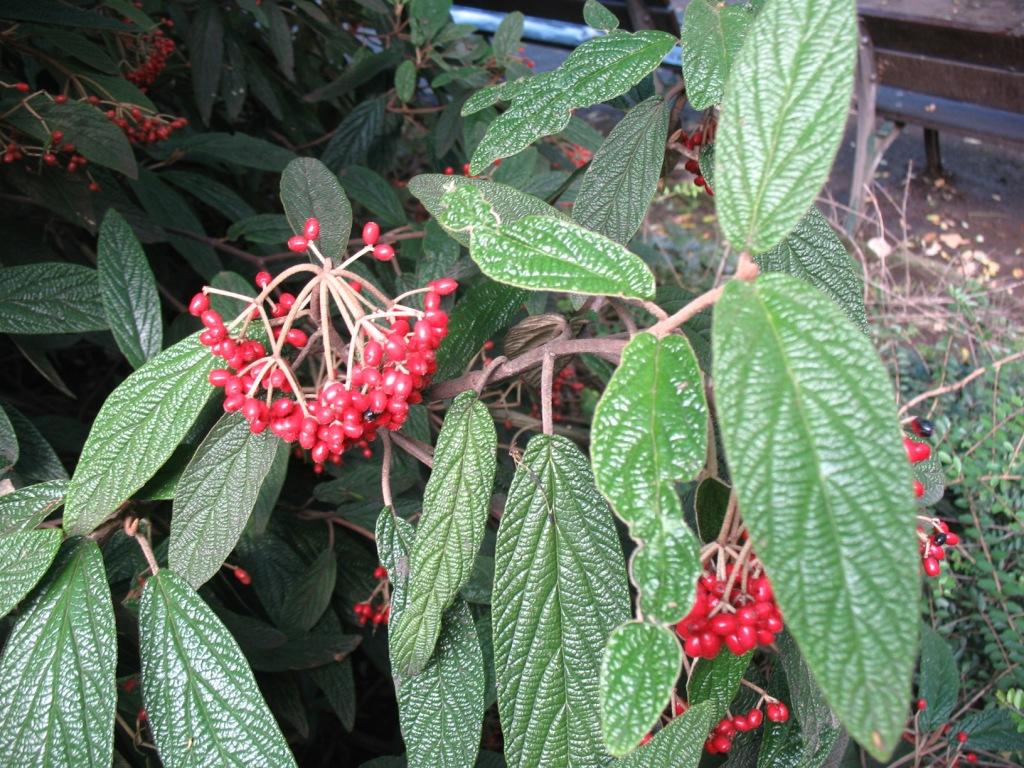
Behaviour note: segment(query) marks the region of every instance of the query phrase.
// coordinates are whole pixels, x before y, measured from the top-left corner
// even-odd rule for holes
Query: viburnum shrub
[[[597,32],[552,71],[539,73],[521,46],[524,16],[514,11],[488,37],[452,20],[448,2],[38,2],[0,4],[1,228],[9,244],[0,269],[0,326],[9,373],[0,420],[0,633],[0,763],[21,766],[368,766],[552,768],[837,765],[842,757],[950,767],[1021,748],[1008,714],[957,706],[959,679],[952,646],[921,620],[921,573],[933,591],[953,585],[947,563],[967,556],[956,523],[928,509],[944,494],[935,430],[913,398],[898,412],[892,383],[869,338],[861,277],[843,242],[814,205],[844,133],[858,41],[854,0],[687,5],[681,40],[661,30],[619,31],[617,15],[589,0],[583,18]],[[689,242],[644,220],[662,180],[703,186],[721,231],[708,284],[686,270]],[[604,103],[623,115],[604,137],[578,111]],[[662,62],[680,44],[683,77]]]

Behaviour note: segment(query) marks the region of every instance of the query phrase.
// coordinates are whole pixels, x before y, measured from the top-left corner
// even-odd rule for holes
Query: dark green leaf
[[[304,632],[312,629],[321,618],[330,603],[337,577],[337,560],[333,550],[327,549],[320,553],[307,569],[297,577],[289,587],[282,608],[281,624],[290,631],[295,630]]]
[[[396,69],[394,79],[396,94],[403,103],[407,103],[412,99],[416,85],[417,75],[416,67],[412,60],[406,60]]]
[[[294,69],[295,61],[291,27],[288,20],[275,0],[269,0],[261,6],[269,21],[269,37],[270,45],[281,72],[288,80],[293,81],[295,77]]]
[[[715,479],[710,477],[703,480],[696,489],[695,503],[695,512],[698,532],[702,541],[706,543],[712,541],[718,536],[726,514],[731,491],[730,487]]]
[[[340,169],[356,163],[364,163],[368,160],[369,150],[383,131],[385,120],[385,96],[363,100],[343,118],[321,156],[322,162],[333,169]]]
[[[216,99],[221,79],[224,48],[224,35],[223,24],[219,6],[215,3],[202,3],[190,25],[189,36],[190,66],[192,77],[193,90],[200,115],[204,124],[209,124],[213,105]]]
[[[750,5],[724,5],[708,0],[694,0],[686,6],[682,35],[682,69],[686,87],[686,97],[695,110],[705,110],[721,102],[730,68],[744,40],[754,16],[754,8]]]
[[[46,572],[56,555],[62,539],[62,532],[56,528],[41,530],[33,530],[18,532],[0,536],[0,617],[5,616],[24,598]]]
[[[513,319],[520,311],[526,293],[519,289],[490,281],[485,281],[473,287],[455,307],[451,314],[448,327],[449,331],[437,352],[437,369],[434,379],[439,382],[459,375],[474,355],[478,353],[484,343],[496,333],[510,325]]]
[[[362,56],[356,60],[335,80],[311,92],[303,97],[304,101],[313,102],[344,96],[386,70],[396,67],[401,59],[402,51],[401,46],[391,46],[378,53],[368,54],[364,51]]]
[[[48,262],[6,267],[0,267],[0,332],[22,334],[73,333],[106,329],[108,325],[99,293],[97,272],[90,268],[64,262]]]
[[[409,15],[411,30],[411,36],[414,44],[419,45],[433,37],[448,23],[452,0],[410,0]]]
[[[955,727],[968,734],[967,748],[971,749],[1018,752],[1024,750],[1024,733],[1018,732],[1017,723],[1010,710],[993,708],[978,712],[974,712],[963,717]]]
[[[68,483],[63,478],[30,485],[0,496],[0,536],[19,531],[26,531],[36,527],[63,503]]]
[[[279,214],[258,214],[253,216],[237,221],[228,229],[227,237],[232,240],[238,240],[245,239],[252,243],[276,245],[283,245],[293,233],[286,216]]]
[[[30,4],[20,0],[0,0],[0,18],[44,24],[52,24],[82,29],[97,29],[126,31],[131,28],[115,18],[90,11],[86,11],[52,0],[34,0]]]
[[[54,450],[33,422],[10,404],[0,404],[0,406],[14,427],[18,440],[19,455],[13,471],[23,482],[30,484],[59,479],[67,480],[69,476]]]
[[[405,211],[392,186],[386,179],[370,169],[357,165],[353,165],[346,168],[341,175],[341,180],[348,197],[353,201],[363,206],[376,217],[382,228],[394,228],[408,223]]]
[[[713,659],[699,659],[694,662],[687,684],[687,697],[691,705],[709,701],[716,720],[724,714],[735,697],[753,654],[749,652],[741,656],[736,656],[730,652],[723,650]]]
[[[957,702],[960,686],[960,675],[951,649],[945,639],[929,626],[925,625],[922,630],[919,683],[918,690],[919,696],[927,702],[927,708],[918,713],[918,722],[922,732],[930,732],[946,723]]]
[[[256,215],[256,211],[231,188],[202,174],[181,170],[168,170],[161,173],[161,178],[172,183],[180,189],[187,192],[215,210],[230,221],[241,219]]]
[[[615,764],[618,768],[696,768],[703,754],[704,746],[708,733],[719,717],[709,703],[699,703],[690,706],[682,716],[677,717],[655,735],[651,742]]]
[[[281,172],[296,158],[294,152],[277,144],[243,133],[229,133],[203,132],[175,142],[175,149],[182,151],[198,160],[210,163],[225,163],[236,166],[266,171]]]
[[[351,661],[347,658],[340,662],[335,662],[310,670],[310,676],[313,681],[323,692],[339,720],[347,731],[351,731],[354,727],[356,712],[355,682],[353,678]]]
[[[19,449],[17,437],[14,428],[5,412],[0,409],[0,478],[14,467],[19,457]]]
[[[337,178],[323,163],[311,158],[300,158],[289,163],[282,175],[280,183],[280,196],[286,214],[294,232],[301,233],[307,218],[314,217],[320,221],[320,231],[317,244],[324,258],[337,259],[347,252],[347,245],[352,223],[352,211],[343,189]]]

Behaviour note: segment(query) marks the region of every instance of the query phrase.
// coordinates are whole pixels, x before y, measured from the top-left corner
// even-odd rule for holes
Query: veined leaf
[[[41,530],[33,530],[18,532],[0,536],[0,617],[7,615],[36,584],[46,572],[56,555],[62,539],[62,532],[56,528]]]
[[[69,476],[53,448],[32,421],[10,404],[0,404],[0,409],[5,413],[14,429],[18,442],[18,458],[13,470],[24,483],[40,483],[60,479],[67,480]]]
[[[505,16],[500,23],[491,41],[492,49],[495,57],[499,62],[504,60],[520,46],[525,20],[524,15],[518,11],[512,11]]]
[[[347,242],[351,231],[352,217],[351,206],[337,177],[320,161],[310,158],[299,158],[290,162],[283,172],[280,182],[280,197],[289,222],[296,233],[301,233],[306,219],[312,217],[320,221],[320,230],[317,245],[325,258],[336,259],[347,252]]]
[[[474,187],[462,187],[449,192],[442,198],[447,207],[438,219],[445,228],[470,231],[470,255],[485,274],[498,281],[526,289],[570,292],[578,294],[647,297],[654,296],[654,277],[641,259],[621,245],[601,235],[561,218],[530,215],[509,223],[503,222],[490,203]]]
[[[922,731],[931,731],[947,722],[957,702],[960,688],[960,675],[950,646],[942,636],[929,626],[925,625],[922,629],[922,637],[920,659],[919,695],[927,702],[927,707],[918,713],[918,721]]]
[[[402,615],[389,624],[392,665],[404,675],[417,675],[430,659],[440,631],[442,616],[464,584],[469,580],[490,511],[490,500],[496,468],[497,438],[490,410],[470,391],[457,396],[446,415],[434,454],[434,464],[424,493],[423,512],[411,550],[409,594]]]
[[[55,565],[15,624],[0,660],[0,750],[10,765],[37,765],[49,768],[105,768],[111,764],[115,706],[116,702],[115,673],[117,646],[111,597],[98,544],[90,540],[67,541]]]
[[[252,512],[261,486],[274,460],[279,440],[267,431],[253,435],[247,421],[238,413],[229,413],[222,417],[199,446],[177,483],[174,498],[168,554],[168,565],[196,590],[215,574],[235,546]]]
[[[106,316],[117,345],[133,367],[137,368],[159,353],[162,347],[163,333],[159,297],[154,276],[141,246],[127,222],[115,209],[109,209],[101,224],[98,245],[98,271],[99,287]]]
[[[367,209],[376,219],[382,228],[394,228],[407,224],[408,220],[403,206],[390,182],[375,171],[360,165],[351,165],[343,170],[341,179],[346,193],[351,200]]]
[[[19,457],[19,447],[17,437],[12,423],[4,410],[0,408],[0,477],[4,476],[15,466]]]
[[[813,206],[779,245],[755,257],[755,261],[763,272],[782,272],[798,277],[815,286],[831,297],[862,330],[868,329],[863,294],[863,282],[859,269],[832,227],[820,212]]]
[[[609,510],[594,485],[588,459],[565,437],[538,435],[531,439],[512,483],[497,537],[492,615],[497,694],[509,768],[541,766],[597,766],[606,764],[598,712],[600,656],[609,632],[629,616],[630,605],[621,549]]]
[[[352,164],[367,162],[371,148],[384,131],[387,123],[386,96],[382,95],[363,100],[346,115],[336,129],[334,135],[325,148],[321,156],[322,162],[332,169],[340,169]]]
[[[755,12],[753,5],[722,5],[711,0],[693,0],[686,7],[682,34],[682,69],[686,87],[686,96],[692,107],[697,110],[708,109],[721,101],[732,63],[741,47]]]
[[[412,60],[405,60],[396,68],[394,76],[394,81],[396,94],[402,103],[407,103],[411,100],[415,90],[417,77],[417,72],[415,64]]]
[[[450,315],[448,333],[437,352],[437,370],[433,380],[440,382],[454,377],[461,373],[483,344],[496,333],[508,327],[521,310],[526,294],[523,290],[491,281],[485,281],[473,286],[456,305]]]
[[[793,716],[791,720],[798,724],[804,754],[809,758],[830,752],[842,731],[838,718],[830,709],[820,688],[815,681],[792,637],[787,631],[776,637],[780,667],[784,673],[787,691],[785,701],[789,702]]]
[[[696,768],[702,757],[706,738],[713,724],[717,721],[718,717],[709,703],[699,703],[690,706],[684,714],[673,719],[671,723],[657,733],[649,743],[632,754],[616,763],[616,768],[664,768],[668,766],[675,768]]]
[[[99,292],[97,272],[91,268],[63,262],[52,262],[0,267],[0,333],[31,334],[74,333],[89,331],[105,330],[108,326]]]
[[[852,88],[857,39],[855,0],[795,0],[791,2],[770,2],[758,13],[733,64],[726,87],[717,135],[715,194],[722,232],[736,249],[759,253],[776,246],[805,214],[826,179],[844,131]]]
[[[63,503],[68,484],[67,480],[53,480],[27,486],[0,497],[0,536],[20,531],[25,531],[33,529]]]
[[[784,618],[828,700],[853,737],[880,759],[887,758],[902,731],[916,651],[919,584],[910,469],[903,449],[889,379],[870,342],[827,297],[798,279],[769,273],[753,284],[730,281],[716,307],[713,331],[714,379],[722,436],[741,511],[757,553],[771,579]],[[873,554],[869,561],[858,555],[867,548]]]
[[[711,705],[713,715],[716,720],[724,714],[735,697],[745,673],[749,666],[753,653],[749,652],[741,656],[736,656],[730,652],[723,650],[713,659],[696,659],[687,683],[687,698],[691,704],[707,702]]]
[[[204,124],[209,124],[213,106],[218,94],[222,72],[222,65],[224,50],[224,29],[220,10],[216,4],[203,4],[190,24],[189,31],[189,50],[193,53],[190,64],[192,84],[197,107]]]
[[[646,733],[650,731],[667,705],[682,668],[682,650],[673,630],[654,624],[631,621],[618,626],[609,636],[602,661],[600,681],[601,721],[605,746],[612,755],[621,756],[633,751]]]
[[[445,614],[442,630],[433,656],[418,675],[409,678],[393,667],[403,739],[406,743],[408,763],[415,768],[469,768],[476,763],[485,706],[485,679],[483,655],[471,612],[463,600],[457,599]],[[386,508],[377,519],[376,535],[380,560],[389,571],[392,587],[391,615],[394,622],[409,608],[410,550],[420,535],[406,522]],[[394,636],[389,639],[394,660]]]
[[[337,557],[333,549],[324,549],[313,561],[289,586],[284,598],[281,613],[281,624],[291,631],[297,630],[302,632],[312,630],[324,614],[330,604],[337,577]]]
[[[171,455],[214,392],[207,382],[207,374],[214,366],[215,358],[199,344],[195,336],[190,336],[167,349],[128,377],[109,395],[97,415],[69,486],[65,507],[64,528],[71,535],[89,533],[150,479]]]
[[[286,216],[279,214],[256,214],[256,215],[239,220],[230,226],[227,232],[228,239],[233,240],[245,239],[252,243],[279,245],[285,242],[294,232],[290,225]],[[235,274],[230,272],[217,274]]]
[[[597,0],[586,0],[583,10],[583,17],[586,24],[594,28],[609,32],[616,29],[619,25],[618,17]]]
[[[193,134],[184,138],[174,140],[174,148],[187,152],[189,158],[209,164],[224,164],[275,172],[282,172],[295,157],[294,152],[277,144],[244,133],[204,132]]]
[[[670,110],[661,97],[654,97],[632,108],[614,128],[594,156],[584,177],[573,207],[572,216],[577,222],[620,243],[627,244],[641,226],[656,190],[664,159]]]
[[[199,765],[238,766],[295,766],[294,758],[261,694],[244,656],[231,634],[201,598],[177,574],[165,569],[148,579],[139,606],[140,649],[144,701],[161,762],[168,768]]]

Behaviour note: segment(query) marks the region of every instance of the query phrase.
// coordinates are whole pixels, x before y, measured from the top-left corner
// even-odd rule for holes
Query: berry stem
[[[124,532],[129,536],[135,539],[140,547],[149,567],[151,574],[156,575],[160,569],[148,540],[138,529],[140,520],[137,518],[127,517],[124,522]]]

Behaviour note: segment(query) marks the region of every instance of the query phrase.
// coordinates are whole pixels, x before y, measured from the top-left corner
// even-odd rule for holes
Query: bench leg
[[[873,44],[866,30],[861,26],[858,49],[858,60],[855,84],[855,94],[857,109],[855,154],[846,228],[851,235],[857,227],[863,209],[865,196],[865,186],[869,183],[872,166],[878,163],[872,159],[876,116],[877,83],[874,60]]]
[[[927,167],[927,171],[930,176],[938,177],[943,175],[943,170],[941,160],[939,133],[936,129],[924,128],[924,137]]]

